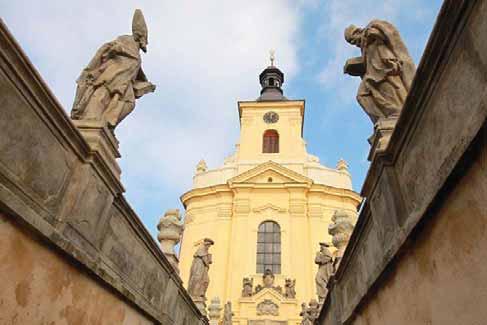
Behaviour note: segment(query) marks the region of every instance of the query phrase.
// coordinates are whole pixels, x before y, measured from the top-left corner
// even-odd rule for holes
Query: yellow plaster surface
[[[317,268],[313,261],[321,241],[332,242],[327,230],[335,210],[344,209],[356,217],[356,208],[362,198],[352,190],[350,173],[345,169],[338,170],[320,165],[318,158],[307,153],[305,142],[302,137],[302,130],[304,111],[304,101],[282,101],[278,102],[239,102],[241,128],[240,141],[234,154],[226,159],[223,167],[194,175],[193,189],[182,195],[181,199],[186,209],[186,226],[180,250],[180,267],[182,280],[187,283],[194,252],[198,243],[205,237],[213,239],[216,244],[209,249],[213,255],[213,263],[210,268],[210,284],[207,294],[208,300],[218,296],[222,302],[231,301],[235,315],[233,319],[234,324],[247,325],[249,320],[263,320],[286,321],[290,324],[300,324],[301,303],[316,297],[314,279]],[[296,279],[296,299],[288,299],[271,289],[265,289],[251,297],[241,298],[243,277],[251,277],[255,286],[262,283],[262,274],[256,274],[257,231],[260,224],[268,220],[276,221],[281,227],[281,274],[275,274],[275,284],[284,288],[286,278]],[[275,129],[279,134],[279,153],[269,154],[262,153],[262,135],[268,129]],[[257,315],[257,305],[265,299],[270,299],[279,306],[279,315]],[[279,122],[271,124],[264,123],[263,116],[269,110],[279,114]]]

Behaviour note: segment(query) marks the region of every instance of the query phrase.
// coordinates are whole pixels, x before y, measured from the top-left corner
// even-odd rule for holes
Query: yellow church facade
[[[320,242],[331,242],[331,237],[327,231],[335,210],[344,210],[354,217],[361,198],[352,188],[351,176],[344,160],[339,161],[335,169],[321,165],[318,158],[307,153],[306,144],[302,136],[305,108],[305,100],[289,100],[283,96],[281,87],[285,77],[280,70],[272,65],[261,72],[260,81],[262,86],[261,95],[256,101],[238,102],[240,121],[240,139],[234,154],[226,159],[221,168],[209,170],[203,161],[199,163],[193,179],[193,188],[180,197],[186,210],[185,229],[181,243],[179,267],[183,281],[187,284],[194,252],[205,237],[215,241],[211,247],[212,261],[209,272],[210,282],[206,296],[208,301],[217,296],[222,303],[232,302],[233,324],[246,325],[283,324],[300,324],[301,303],[316,299],[315,276],[317,269],[314,260]]]

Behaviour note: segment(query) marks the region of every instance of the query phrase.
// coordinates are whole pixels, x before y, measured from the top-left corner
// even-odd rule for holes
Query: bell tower
[[[284,74],[274,63],[274,56],[271,52],[271,64],[260,73],[259,80],[261,87],[260,96],[254,101],[242,101],[238,102],[241,129],[238,153],[238,159],[242,161],[267,161],[271,160],[281,162],[292,160],[304,161],[306,157],[305,143],[302,138],[303,120],[305,108],[305,100],[290,100],[285,97],[282,87],[284,80]]]
[[[234,153],[225,159],[220,167],[211,169],[203,161],[197,165],[193,180],[193,187],[180,197],[185,209],[185,229],[181,246],[179,267],[183,281],[187,284],[190,277],[192,263],[196,249],[207,237],[215,243],[210,250],[213,260],[209,268],[209,285],[206,295],[207,300],[230,302],[233,315],[233,324],[246,325],[301,325],[301,303],[307,302],[316,297],[315,275],[318,267],[313,261],[322,241],[331,242],[331,236],[328,231],[335,210],[344,210],[354,217],[361,197],[352,190],[351,177],[345,162],[340,162],[336,169],[323,166],[317,157],[307,153],[302,135],[305,106],[305,101],[285,98],[283,88],[284,74],[276,65],[271,53],[271,63],[258,75],[261,88],[259,97],[250,101],[239,101],[240,138]]]

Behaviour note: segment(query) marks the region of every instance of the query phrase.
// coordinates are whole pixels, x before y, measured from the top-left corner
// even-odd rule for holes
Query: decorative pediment
[[[259,291],[259,292],[255,293],[252,297],[254,301],[261,301],[266,299],[274,301],[279,303],[285,301],[285,297],[282,292],[280,292],[277,290],[273,288],[264,288]]]
[[[314,182],[311,179],[277,163],[272,161],[267,162],[259,165],[243,173],[232,178],[228,182],[229,186],[232,187],[240,185],[256,185],[289,184],[302,184],[308,187]]]
[[[254,208],[252,211],[256,213],[259,213],[267,211],[272,211],[280,213],[284,213],[288,210],[284,208],[282,208],[271,203],[268,203],[259,207]]]

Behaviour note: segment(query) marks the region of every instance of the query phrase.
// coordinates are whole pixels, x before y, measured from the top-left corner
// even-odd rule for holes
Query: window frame
[[[270,269],[274,274],[281,274],[282,268],[282,237],[281,235],[282,231],[280,225],[276,222],[272,220],[266,220],[259,224],[257,233],[256,256],[256,274],[263,274],[266,269]]]
[[[262,152],[266,154],[280,153],[279,152],[279,133],[274,129],[268,129],[263,133],[262,142]]]

